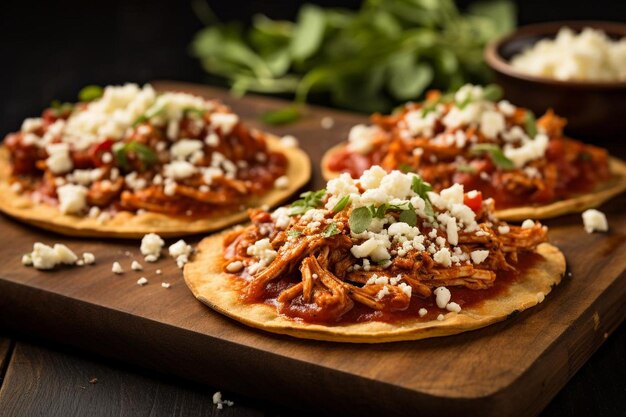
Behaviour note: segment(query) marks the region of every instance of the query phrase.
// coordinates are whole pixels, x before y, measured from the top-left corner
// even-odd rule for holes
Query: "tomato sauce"
[[[337,320],[328,320],[325,313],[317,305],[303,302],[301,294],[288,305],[280,306],[276,299],[281,292],[300,282],[300,277],[296,275],[290,275],[269,282],[264,289],[259,302],[280,308],[280,313],[286,317],[310,323],[331,324],[348,324],[375,321],[394,323],[410,319],[420,319],[426,321],[435,320],[439,314],[445,314],[449,312],[445,309],[440,309],[436,304],[434,295],[428,298],[412,297],[408,309],[401,311],[379,311],[354,301],[354,306]],[[524,273],[542,259],[541,255],[533,253],[521,253],[518,257],[517,269],[512,271],[498,271],[496,279],[492,287],[482,290],[474,290],[463,287],[448,287],[451,293],[451,301],[455,302],[463,308],[476,307],[486,300],[493,299],[506,293],[513,283],[524,277]],[[419,317],[419,311],[422,307],[428,311],[424,317]],[[245,285],[239,287],[241,294],[245,291]],[[234,278],[243,284],[244,280]]]

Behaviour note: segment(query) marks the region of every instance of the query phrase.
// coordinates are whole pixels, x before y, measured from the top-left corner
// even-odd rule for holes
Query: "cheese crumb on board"
[[[147,284],[148,282],[148,280],[144,277],[142,277],[138,279],[137,284],[141,286],[143,286]]]
[[[154,233],[150,233],[145,235],[142,239],[140,249],[141,253],[145,256],[145,260],[148,262],[155,262],[160,256],[161,250],[165,243],[162,238],[158,235]]]
[[[94,263],[95,263],[95,257],[93,253],[89,252],[84,252],[82,256],[83,259],[82,259],[85,265],[90,265]]]
[[[605,214],[599,210],[593,209],[589,209],[582,213],[582,217],[585,230],[588,233],[592,233],[597,231],[604,232],[608,231],[608,222]]]
[[[141,271],[143,270],[143,266],[138,262],[135,260],[133,260],[131,264],[131,269],[134,271]]]
[[[116,261],[117,262],[113,262],[112,267],[112,272],[116,274],[121,274],[124,272],[122,268],[120,263]]]
[[[187,244],[183,239],[181,239],[173,244],[169,246],[168,250],[170,256],[176,259],[177,267],[181,268],[187,263],[189,255],[191,254],[193,250],[192,246]]]
[[[162,282],[161,285],[163,288],[169,289],[171,286],[171,284],[167,282]]]
[[[54,244],[53,247],[44,244],[40,242],[36,242],[33,246],[33,251],[23,255],[21,260],[23,265],[28,266],[32,266],[38,269],[44,270],[53,269],[55,266],[60,264],[73,265],[77,264],[78,256],[64,244]]]

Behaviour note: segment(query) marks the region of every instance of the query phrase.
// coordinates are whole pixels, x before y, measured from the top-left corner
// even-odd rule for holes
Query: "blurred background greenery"
[[[254,15],[249,26],[237,21],[220,21],[205,0],[193,0],[193,9],[206,26],[196,34],[191,45],[191,50],[209,74],[230,85],[235,95],[249,92],[280,94],[295,98],[296,102],[312,101],[363,112],[387,112],[401,102],[421,98],[427,89],[453,90],[467,82],[486,83],[489,79],[489,72],[482,58],[483,49],[487,42],[512,30],[516,23],[516,5],[508,0],[488,0],[472,3],[462,13],[452,0],[365,0],[356,10],[307,4],[301,5],[295,20],[274,20],[263,14]],[[289,113],[283,112],[285,117],[275,119],[287,122]]]

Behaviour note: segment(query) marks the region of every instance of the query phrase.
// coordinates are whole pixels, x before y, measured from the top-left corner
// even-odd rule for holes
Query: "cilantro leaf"
[[[510,170],[515,167],[513,162],[505,156],[501,148],[497,145],[493,144],[484,143],[473,145],[470,149],[470,155],[480,155],[488,153],[493,163],[498,167],[504,170]]]
[[[417,223],[417,216],[413,208],[410,208],[412,209],[402,211],[400,214],[399,219],[402,222],[407,223],[410,227],[415,227]]]
[[[534,139],[538,132],[537,127],[536,119],[534,114],[531,110],[527,110],[524,116],[524,124],[526,132],[531,139]]]
[[[412,183],[411,187],[414,192],[424,200],[428,199],[427,192],[432,191],[432,186],[428,183],[424,181],[418,176],[413,176]]]
[[[141,143],[134,141],[133,141],[117,146],[113,149],[115,158],[117,165],[125,170],[129,170],[130,166],[128,158],[129,153],[134,153],[142,163],[144,170],[155,164],[158,160],[156,153],[149,147]]]
[[[298,230],[290,230],[286,232],[289,237],[297,237],[303,234],[302,233],[302,232]]]
[[[360,207],[352,211],[349,220],[349,226],[352,232],[357,234],[365,231],[369,226],[372,220],[372,213],[368,207]]]
[[[493,102],[498,101],[502,98],[503,94],[503,91],[501,87],[495,84],[490,84],[483,88],[483,99],[488,101],[492,101]]]
[[[333,213],[335,214],[341,211],[347,206],[350,201],[350,197],[351,196],[347,195],[343,197],[342,197],[333,208]]]
[[[461,164],[457,166],[456,170],[457,172],[466,173],[476,173],[476,168],[469,164]]]
[[[104,93],[104,91],[102,87],[95,85],[89,85],[82,88],[79,92],[78,97],[81,102],[88,102],[93,101],[102,97]]]
[[[322,231],[322,236],[326,238],[336,235],[340,233],[339,228],[338,230],[337,225],[335,222],[331,222],[333,223],[328,224],[326,228]]]
[[[323,204],[322,200],[326,193],[326,189],[322,189],[317,191],[310,191],[300,194],[301,199],[294,201],[291,205],[291,210],[289,214],[291,216],[300,215],[306,213],[308,210],[321,207]]]

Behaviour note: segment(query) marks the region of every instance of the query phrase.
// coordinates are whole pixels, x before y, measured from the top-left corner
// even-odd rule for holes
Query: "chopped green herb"
[[[461,164],[457,166],[456,170],[457,172],[466,173],[476,173],[476,168],[469,164]]]
[[[417,216],[415,211],[411,208],[412,209],[406,210],[401,212],[399,218],[400,221],[406,223],[411,227],[415,227],[417,223]]]
[[[534,139],[538,132],[537,129],[537,125],[535,116],[533,112],[529,110],[527,110],[524,117],[524,123],[526,132],[528,136],[532,139]]]
[[[78,97],[80,101],[85,102],[89,102],[100,98],[103,96],[104,92],[103,88],[99,86],[95,85],[89,85],[82,88],[79,92]]]
[[[389,206],[389,209],[401,211],[409,210],[413,208],[413,207],[409,201],[406,202],[402,204],[394,204]]]
[[[301,199],[294,201],[291,205],[291,210],[289,214],[291,216],[300,215],[305,213],[309,210],[315,208],[321,207],[323,204],[322,200],[326,193],[326,189],[322,189],[317,191],[310,191],[300,194]]]
[[[158,160],[156,153],[149,147],[141,143],[134,141],[115,147],[114,150],[114,154],[117,165],[125,170],[131,169],[128,158],[129,153],[134,153],[142,163],[144,170],[155,164]]]
[[[265,124],[272,125],[280,125],[292,123],[296,121],[300,118],[300,111],[298,107],[294,105],[290,105],[276,110],[271,110],[266,112],[261,115],[261,119]]]
[[[346,195],[339,200],[333,208],[333,213],[335,214],[341,211],[347,206],[350,201],[350,196]]]
[[[165,111],[165,105],[163,104],[159,106],[153,106],[147,110],[144,114],[140,116],[134,121],[133,126],[134,127],[140,124],[144,123],[148,121],[152,118],[160,115],[164,113]]]
[[[405,173],[413,172],[413,168],[409,164],[403,163],[401,164],[400,164],[398,168],[401,172],[407,174]]]
[[[298,230],[290,230],[286,232],[289,237],[297,237],[303,234],[302,233],[302,232]]]
[[[339,229],[337,227],[337,223],[333,222],[327,225],[327,226],[322,233],[322,236],[326,238],[336,235],[340,233]]]
[[[185,116],[194,115],[199,117],[203,117],[207,110],[195,108],[186,108],[184,109],[183,110],[183,115]]]
[[[390,206],[388,203],[384,203],[377,208],[373,205],[369,206],[369,209],[373,217],[382,219],[385,215]]]
[[[74,105],[70,103],[64,102],[66,103],[62,103],[58,100],[53,100],[50,105],[50,107],[53,111],[54,115],[58,117],[66,113],[69,113],[73,111],[74,107]]]
[[[502,98],[503,94],[503,91],[501,87],[495,84],[490,84],[483,88],[483,96],[484,100],[491,101],[493,102],[498,101]]]
[[[372,219],[372,213],[368,207],[360,207],[352,211],[349,220],[349,226],[352,232],[357,234],[364,232],[368,228],[371,223]]]
[[[412,190],[424,200],[428,199],[427,192],[432,191],[432,187],[429,183],[425,182],[418,176],[413,176],[412,183],[412,187],[411,185]]]
[[[485,153],[489,154],[493,163],[498,167],[505,170],[510,170],[515,167],[513,162],[505,156],[502,150],[498,145],[484,143],[482,144],[473,145],[470,149],[470,154],[475,155],[481,155]]]

